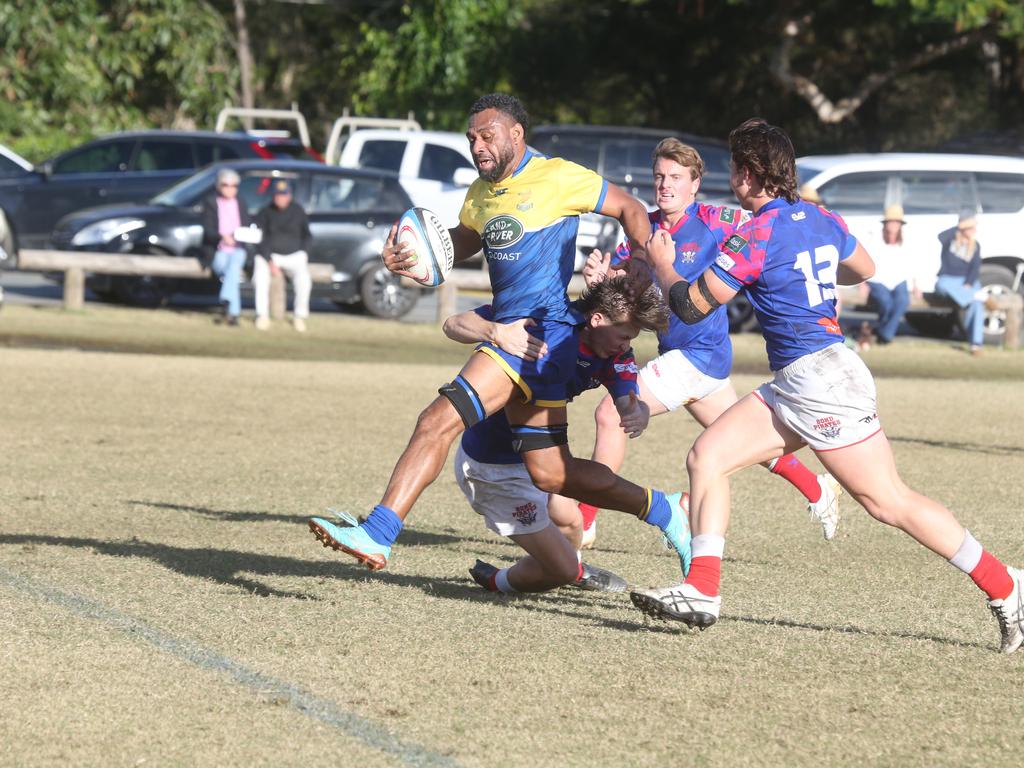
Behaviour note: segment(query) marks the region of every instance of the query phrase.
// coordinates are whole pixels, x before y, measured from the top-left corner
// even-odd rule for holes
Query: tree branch
[[[811,13],[801,17],[788,20],[783,27],[783,38],[772,60],[770,67],[773,76],[785,87],[803,98],[815,112],[821,122],[828,124],[836,124],[852,116],[879,88],[900,75],[920,67],[989,38],[990,25],[985,25],[942,42],[930,44],[914,55],[895,63],[886,71],[868,75],[850,96],[833,101],[810,78],[791,72],[791,60],[797,39],[813,18]]]

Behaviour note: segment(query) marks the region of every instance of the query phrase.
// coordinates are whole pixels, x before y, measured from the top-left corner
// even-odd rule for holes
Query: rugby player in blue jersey
[[[624,591],[626,583],[616,575],[581,562],[579,550],[582,531],[574,504],[562,505],[561,513],[550,503],[549,495],[535,488],[519,454],[512,449],[513,436],[504,412],[499,411],[464,432],[454,460],[455,478],[473,509],[484,517],[486,525],[497,534],[511,538],[529,554],[511,567],[499,569],[479,559],[469,572],[483,588],[504,593],[544,591],[568,584],[606,591]],[[648,412],[637,399],[637,369],[630,343],[643,330],[664,330],[668,322],[668,310],[656,286],[637,293],[626,276],[605,279],[586,291],[573,306],[587,319],[579,336],[578,361],[566,391],[570,399],[587,390],[604,385],[612,399],[621,429],[634,437],[647,428]],[[494,322],[490,306],[448,317],[443,328],[447,336],[462,343],[492,341],[506,351],[521,357],[540,357],[547,353],[543,343],[529,333],[532,321],[517,321],[507,324]]]
[[[469,188],[458,226],[450,231],[457,263],[483,250],[492,284],[494,320],[504,323],[529,318],[535,322],[530,332],[547,345],[547,354],[533,361],[510,354],[492,343],[481,344],[455,379],[439,389],[440,396],[421,413],[410,442],[397,463],[381,501],[362,524],[345,512],[340,524],[319,517],[309,520],[312,532],[323,544],[352,556],[372,569],[385,568],[394,542],[420,493],[439,475],[453,442],[463,430],[504,409],[515,437],[514,445],[538,489],[630,513],[663,531],[682,559],[689,557],[689,531],[679,494],[669,495],[625,481],[603,465],[571,456],[567,443],[566,386],[576,367],[581,316],[571,308],[566,290],[573,272],[578,215],[592,210],[617,219],[640,251],[649,232],[646,210],[637,200],[591,171],[559,158],[546,158],[529,150],[525,142],[528,117],[520,101],[503,93],[479,98],[470,111],[467,139],[480,177]],[[396,240],[394,227],[381,256],[390,271],[404,275],[417,256]]]
[[[860,357],[846,347],[836,316],[836,284],[856,284],[874,275],[874,263],[838,215],[798,198],[794,148],[784,131],[759,119],[750,119],[730,133],[731,185],[743,207],[753,212],[753,218],[725,240],[713,265],[693,281],[686,281],[674,270],[675,247],[666,232],[654,233],[647,251],[673,312],[687,324],[699,323],[743,289],[753,304],[762,329],[774,378],[731,407],[700,435],[687,456],[693,564],[682,584],[631,593],[635,605],[646,613],[706,629],[720,616],[720,571],[730,511],[729,475],[741,469],[808,445],[833,476],[873,518],[900,529],[968,575],[984,593],[1000,627],[1002,652],[1014,652],[1024,641],[1024,571],[1004,565],[982,547],[945,506],[909,488],[899,476],[889,442],[878,421],[875,382]]]
[[[639,398],[649,406],[651,417],[684,408],[705,428],[739,399],[728,377],[733,363],[728,316],[724,305],[713,311],[704,322],[689,326],[673,315],[668,329],[659,335],[659,356],[648,362],[640,372]],[[670,235],[675,247],[674,269],[684,280],[693,281],[710,266],[718,254],[718,243],[734,232],[750,215],[730,207],[708,205],[695,201],[704,172],[704,162],[696,150],[673,137],[659,142],[653,153],[653,172],[657,210],[650,214],[651,232],[663,231]],[[833,539],[838,521],[838,496],[842,490],[830,474],[815,475],[792,454],[768,461],[765,466],[797,488],[807,500],[809,514],[821,523],[825,539]],[[592,458],[618,472],[625,458],[627,438],[618,425],[619,418],[610,399],[606,397],[596,409],[597,434]],[[584,273],[589,285],[631,257],[629,242],[622,244],[614,255],[593,252]],[[592,544],[596,528],[594,507],[581,503],[585,546]]]

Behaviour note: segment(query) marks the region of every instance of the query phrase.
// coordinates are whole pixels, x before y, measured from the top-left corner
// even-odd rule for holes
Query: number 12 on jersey
[[[814,307],[826,300],[834,300],[836,296],[835,288],[839,258],[838,248],[831,244],[814,248],[813,261],[810,251],[802,251],[796,255],[794,269],[800,271],[804,277],[809,307]]]

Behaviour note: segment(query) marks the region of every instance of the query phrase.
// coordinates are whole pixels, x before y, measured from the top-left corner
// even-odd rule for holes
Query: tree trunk
[[[253,87],[253,61],[248,32],[244,0],[234,0],[237,41],[237,47],[241,84],[242,107],[249,108],[254,108]],[[252,128],[252,120],[246,118],[243,122],[247,130]]]

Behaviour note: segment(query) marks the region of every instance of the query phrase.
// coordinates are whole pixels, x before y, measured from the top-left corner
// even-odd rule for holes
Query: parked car
[[[374,171],[346,169],[303,160],[248,160],[210,165],[153,198],[147,205],[111,205],[83,210],[64,217],[53,231],[53,242],[58,249],[183,256],[198,256],[201,239],[200,205],[203,198],[213,193],[217,171],[227,166],[240,174],[239,197],[253,214],[270,203],[271,180],[284,177],[294,183],[294,199],[308,212],[313,240],[309,261],[331,263],[336,267],[330,284],[314,284],[313,295],[328,299],[339,305],[360,305],[374,316],[394,318],[404,315],[415,305],[421,289],[396,277],[385,268],[379,256],[391,225],[413,204],[395,176]],[[151,306],[165,303],[175,293],[217,293],[218,281],[182,280],[94,275],[87,285],[102,297]]]
[[[43,248],[48,246],[50,234],[61,217],[76,210],[105,203],[142,202],[209,163],[218,161],[251,158],[307,157],[307,149],[297,140],[254,136],[244,133],[218,133],[207,131],[182,131],[155,130],[112,134],[67,151],[24,173],[0,177],[0,207],[7,211],[10,223],[22,248]]]
[[[1024,227],[1024,159],[981,155],[887,153],[802,157],[797,160],[799,180],[817,191],[825,206],[841,214],[856,237],[867,241],[880,227],[881,212],[889,205],[902,205],[907,223],[903,230],[905,249],[914,256],[914,278],[919,289],[926,293],[933,290],[940,263],[939,233],[956,225],[958,213],[976,213],[978,224],[977,236],[983,259],[980,277],[983,288],[992,294],[1021,290],[1024,271],[1024,242],[1019,235]],[[935,330],[937,317],[934,311],[909,311],[906,320],[921,330]],[[1000,341],[1004,319],[998,311],[986,315],[986,342]],[[951,314],[943,311],[937,319],[952,331]]]
[[[355,131],[346,138],[340,149],[338,164],[344,167],[382,170],[396,174],[415,205],[428,208],[436,213],[447,228],[456,227],[468,186],[479,177],[470,154],[468,141],[462,133],[414,130],[364,129]]]
[[[18,176],[30,173],[33,169],[33,165],[13,151],[0,144],[0,177],[7,176]]]

